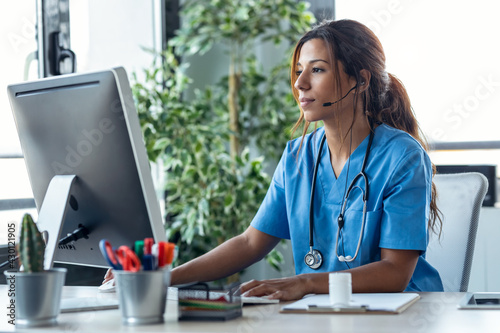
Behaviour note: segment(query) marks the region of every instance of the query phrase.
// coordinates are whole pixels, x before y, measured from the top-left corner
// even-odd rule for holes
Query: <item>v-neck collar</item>
[[[370,135],[367,135],[358,147],[353,151],[343,167],[338,177],[336,177],[331,164],[331,156],[326,141],[325,141],[319,167],[318,168],[318,178],[324,198],[326,204],[341,204],[344,193],[347,189],[347,187],[354,178],[361,170],[362,164],[366,151]]]

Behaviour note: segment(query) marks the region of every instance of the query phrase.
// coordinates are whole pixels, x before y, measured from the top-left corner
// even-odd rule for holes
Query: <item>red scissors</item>
[[[141,263],[136,253],[127,246],[123,245],[116,250],[113,249],[110,243],[106,239],[102,239],[99,244],[100,249],[104,257],[107,261],[114,269],[135,272],[139,271],[141,267]]]

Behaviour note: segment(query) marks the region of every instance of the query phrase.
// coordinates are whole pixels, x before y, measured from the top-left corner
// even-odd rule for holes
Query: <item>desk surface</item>
[[[54,332],[58,331],[71,332],[157,332],[265,332],[341,332],[381,332],[385,333],[394,332],[438,332],[442,333],[451,332],[500,332],[500,310],[458,310],[456,306],[465,293],[421,293],[421,299],[404,312],[400,314],[377,315],[373,314],[284,314],[278,313],[283,304],[273,304],[253,306],[244,306],[242,318],[223,322],[178,322],[177,317],[177,305],[175,301],[168,301],[165,322],[160,325],[135,326],[124,326],[121,322],[121,315],[119,310],[107,310],[60,314],[58,318],[58,326],[49,328],[28,330],[39,332]],[[116,294],[97,294],[97,287],[64,287],[63,297],[116,297]],[[11,331],[15,329],[7,321],[5,314],[0,315],[0,331]],[[0,289],[1,308],[5,312],[7,301],[7,290],[4,284]]]

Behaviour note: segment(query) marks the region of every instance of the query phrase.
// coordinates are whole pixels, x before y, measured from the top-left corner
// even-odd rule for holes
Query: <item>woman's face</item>
[[[336,115],[343,115],[345,110],[350,109],[352,112],[354,91],[349,94],[345,99],[329,106],[323,106],[323,103],[334,102],[342,98],[350,89],[356,85],[355,79],[350,77],[344,72],[342,64],[340,62],[336,65],[333,58],[327,48],[327,44],[321,39],[316,38],[308,41],[302,45],[299,56],[296,68],[297,76],[294,86],[299,93],[299,103],[304,113],[304,117],[306,121],[310,122],[322,120],[335,119]],[[339,96],[335,75],[337,66],[340,79],[341,94]]]

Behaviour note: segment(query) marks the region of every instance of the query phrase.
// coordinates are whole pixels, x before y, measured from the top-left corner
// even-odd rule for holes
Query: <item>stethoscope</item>
[[[371,130],[368,143],[363,161],[361,170],[354,178],[350,184],[344,196],[341,211],[337,219],[338,225],[335,248],[335,254],[340,262],[351,262],[355,260],[358,254],[362,239],[366,218],[366,212],[369,188],[368,179],[365,173],[365,169],[373,139],[373,130]],[[340,233],[345,223],[344,216],[347,200],[351,192],[357,188],[362,192],[363,210],[362,223],[357,246],[354,256],[346,255],[348,256],[338,255],[338,246]],[[314,246],[313,236],[314,224],[314,197],[317,173],[320,162],[321,154],[326,138],[326,134],[324,134],[322,138],[313,173],[313,177],[311,189],[309,219],[309,243],[310,249],[304,258],[305,263],[312,269],[317,269],[323,264],[323,257],[320,251],[313,248]],[[361,178],[364,180],[365,190],[354,184]]]

